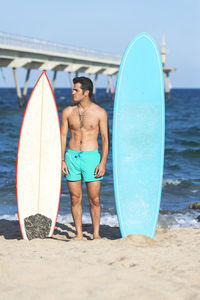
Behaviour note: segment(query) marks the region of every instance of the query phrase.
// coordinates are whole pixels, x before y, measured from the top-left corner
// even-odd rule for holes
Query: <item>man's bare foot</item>
[[[83,240],[83,235],[77,235],[72,239],[76,241]]]
[[[101,239],[101,236],[99,234],[95,235],[97,234],[93,234],[93,239]]]

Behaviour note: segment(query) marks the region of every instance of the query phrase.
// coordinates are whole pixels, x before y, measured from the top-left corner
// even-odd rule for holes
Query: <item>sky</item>
[[[22,0],[0,0],[0,31],[25,36],[91,49],[122,55],[129,42],[139,33],[145,31],[152,35],[160,48],[162,40],[162,35],[165,34],[167,52],[166,61],[166,66],[172,67],[176,67],[177,71],[170,74],[171,83],[173,88],[200,88],[200,0],[170,0],[166,1],[158,0],[80,0],[73,1],[65,0],[36,0],[32,1]],[[0,87],[14,87],[15,85],[11,68],[3,68],[0,72]],[[56,87],[69,87],[69,83],[67,74],[63,72],[59,72],[56,83]],[[34,86],[36,78],[41,73],[38,71],[32,71],[30,79],[30,86]],[[25,78],[25,69],[19,69],[18,72],[20,85],[23,86]],[[101,75],[97,82],[97,87],[106,87],[106,76]],[[53,72],[49,72],[48,75],[51,81],[53,76]]]

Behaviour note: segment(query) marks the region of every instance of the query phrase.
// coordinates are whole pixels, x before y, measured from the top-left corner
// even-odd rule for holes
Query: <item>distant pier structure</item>
[[[113,82],[113,76],[117,75],[121,60],[121,56],[70,46],[55,43],[32,38],[25,37],[8,33],[0,32],[0,67],[7,67],[12,68],[14,77],[19,105],[21,108],[25,104],[31,70],[36,69],[43,71],[49,70],[53,71],[52,89],[54,90],[58,71],[62,71],[67,73],[71,87],[72,87],[72,72],[76,77],[80,73],[86,73],[89,77],[93,79],[94,87],[94,95],[96,91],[96,82],[100,73],[108,77],[106,92],[108,94],[114,95],[115,88]],[[175,68],[169,68],[165,67],[165,58],[166,52],[165,41],[163,41],[161,49],[162,60],[165,82],[165,91],[168,98],[171,86],[169,79],[169,73],[175,70]],[[26,69],[26,74],[23,91],[20,89],[18,80],[17,71],[18,68],[22,68]]]
[[[172,86],[170,80],[169,76],[170,72],[175,71],[176,71],[176,68],[174,67],[167,67],[165,66],[166,58],[166,45],[164,33],[162,37],[161,54],[162,62],[164,77],[165,96],[166,99],[169,99],[170,97],[170,91]]]

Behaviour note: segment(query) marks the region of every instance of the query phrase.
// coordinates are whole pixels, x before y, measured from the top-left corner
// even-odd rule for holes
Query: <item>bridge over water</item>
[[[52,84],[53,91],[55,87],[57,72],[62,71],[68,73],[69,80],[72,86],[72,73],[78,74],[79,73],[86,73],[89,77],[93,76],[94,88],[94,94],[96,89],[96,82],[99,74],[103,74],[108,77],[107,92],[114,93],[114,87],[112,79],[112,76],[117,74],[120,64],[121,56],[101,52],[92,50],[45,41],[33,38],[25,37],[8,33],[0,32],[0,67],[7,67],[12,68],[15,81],[17,94],[20,106],[23,106],[25,102],[25,98],[27,94],[29,78],[32,69],[38,69],[42,71],[52,70],[54,72]],[[20,68],[26,68],[26,76],[23,91],[22,93],[18,82],[17,69]],[[170,91],[169,73],[175,69],[173,68],[165,68],[163,64],[163,69],[165,76],[165,91],[168,92]]]

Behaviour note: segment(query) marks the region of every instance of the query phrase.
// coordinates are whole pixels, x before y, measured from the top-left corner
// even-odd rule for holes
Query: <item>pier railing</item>
[[[27,49],[40,50],[51,52],[66,54],[70,55],[71,54],[82,57],[90,57],[103,60],[109,60],[115,62],[120,62],[121,58],[121,56],[114,54],[106,53],[94,50],[87,49],[78,47],[51,42],[34,38],[26,37],[18,35],[2,32],[0,32],[0,44],[11,46],[19,47]]]

